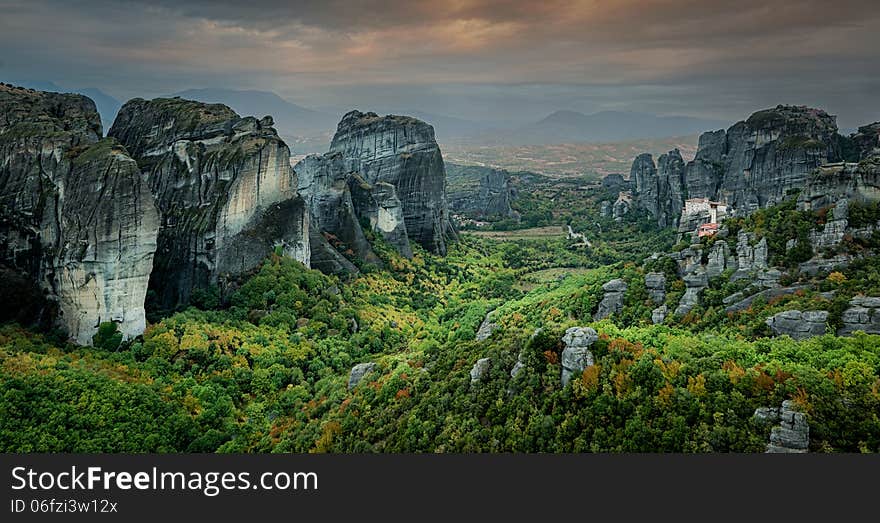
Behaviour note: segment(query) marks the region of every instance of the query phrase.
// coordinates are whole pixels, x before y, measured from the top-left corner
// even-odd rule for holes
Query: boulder
[[[493,312],[495,311],[490,311],[485,317],[478,329],[475,337],[476,341],[483,341],[489,338],[499,326],[493,321]]]
[[[348,384],[348,390],[355,388],[363,379],[367,375],[378,369],[376,363],[370,362],[366,362],[364,363],[360,363],[356,365],[351,369]]]
[[[626,283],[621,279],[614,279],[604,284],[602,287],[605,292],[603,299],[600,303],[593,319],[600,320],[606,318],[613,314],[619,313],[623,309],[624,295],[627,289]]]
[[[838,330],[837,334],[841,336],[850,335],[856,331],[863,331],[869,334],[880,334],[880,297],[869,297],[859,296],[850,300],[848,308],[843,312],[842,319],[842,326]]]
[[[651,316],[653,324],[662,324],[668,314],[668,308],[665,304],[652,310],[652,314]]]
[[[588,367],[594,365],[594,358],[592,353],[589,348],[599,337],[595,330],[589,327],[574,327],[567,329],[562,339],[565,344],[561,360],[562,367],[561,380],[563,388],[570,382],[571,378],[575,373],[579,373]]]
[[[661,304],[665,301],[666,293],[666,278],[665,274],[658,272],[650,272],[645,275],[645,286],[651,300],[656,304]]]
[[[806,414],[796,411],[793,401],[787,400],[782,403],[778,416],[779,425],[772,428],[769,443],[766,450],[767,453],[807,453],[809,446],[809,427]]]
[[[826,323],[828,316],[828,311],[810,311],[788,310],[776,314],[765,321],[776,336],[787,335],[794,339],[800,340],[824,334],[826,329]]]
[[[491,363],[491,358],[481,358],[475,363],[470,372],[471,384],[475,384],[487,377],[490,369]]]

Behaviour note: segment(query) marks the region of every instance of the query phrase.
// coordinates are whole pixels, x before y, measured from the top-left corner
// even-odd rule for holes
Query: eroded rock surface
[[[613,314],[619,313],[623,309],[624,301],[624,296],[627,289],[627,284],[621,279],[615,279],[603,284],[602,287],[605,293],[603,299],[600,303],[593,319],[600,320],[606,318]]]
[[[289,148],[277,135],[271,118],[241,117],[224,105],[203,103],[177,98],[150,100],[134,99],[124,105],[109,133],[129,150],[146,176],[160,213],[158,247],[150,284],[157,297],[156,308],[170,310],[189,302],[193,291],[217,285],[223,290],[228,280],[253,269],[276,249],[308,265],[309,258],[308,211],[296,192],[296,177],[289,164]]]
[[[766,320],[767,325],[769,326],[775,335],[787,335],[796,340],[800,340],[824,334],[826,330],[826,323],[828,316],[828,311],[810,311],[788,310],[776,314]]]
[[[340,122],[329,151],[341,153],[349,171],[358,173],[370,185],[385,181],[393,186],[402,205],[406,229],[410,239],[420,244],[428,251],[439,254],[445,254],[447,241],[454,238],[456,234],[449,218],[445,185],[445,169],[441,152],[435,139],[433,127],[415,118],[392,115],[381,117],[376,114],[353,111],[345,115]]]
[[[34,282],[48,298],[47,313],[53,323],[64,328],[72,340],[82,344],[90,344],[100,322],[114,321],[126,338],[140,334],[145,327],[144,301],[156,246],[158,214],[148,187],[138,166],[123,147],[111,139],[102,139],[101,123],[93,102],[84,96],[42,92],[3,85],[0,90],[0,265]]]
[[[598,335],[595,330],[589,327],[574,327],[566,330],[562,340],[566,345],[562,353],[561,364],[562,364],[561,381],[563,388],[569,383],[573,375],[581,372],[588,367],[594,365],[594,357],[589,347],[598,339]]]

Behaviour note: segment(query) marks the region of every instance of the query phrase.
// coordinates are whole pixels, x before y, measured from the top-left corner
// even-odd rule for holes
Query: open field
[[[561,226],[545,226],[543,227],[537,227],[526,229],[506,231],[462,231],[462,234],[469,234],[480,237],[505,241],[536,239],[557,238],[564,237],[566,233],[565,229]]]
[[[597,181],[609,173],[629,174],[633,159],[639,154],[648,152],[658,156],[675,148],[679,149],[686,162],[694,157],[698,136],[684,136],[602,144],[584,143],[513,146],[497,145],[441,144],[444,159],[449,162],[465,165],[477,165],[505,169],[509,171],[530,171],[558,177],[576,177],[585,176]]]

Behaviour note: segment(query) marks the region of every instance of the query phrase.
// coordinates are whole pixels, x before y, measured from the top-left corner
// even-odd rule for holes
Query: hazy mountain
[[[582,142],[602,143],[697,134],[705,131],[727,127],[730,123],[683,116],[661,116],[645,113],[614,111],[604,111],[591,114],[585,114],[574,111],[556,111],[539,121],[508,132],[502,132],[493,137],[485,137],[501,143],[522,144],[544,144]]]
[[[230,107],[242,116],[252,115],[259,118],[266,115],[271,115],[274,119],[276,129],[283,135],[308,136],[321,134],[334,130],[339,119],[336,115],[309,109],[288,101],[273,92],[253,90],[238,90],[215,88],[206,88],[202,89],[191,89],[175,93],[170,95],[210,103],[221,103]]]

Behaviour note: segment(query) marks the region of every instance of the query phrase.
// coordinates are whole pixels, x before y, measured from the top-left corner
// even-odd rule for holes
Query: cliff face
[[[0,265],[5,265],[8,272],[32,280],[48,299],[52,320],[67,330],[71,339],[81,344],[89,344],[100,322],[114,321],[126,338],[140,334],[145,326],[144,302],[157,239],[158,214],[148,187],[137,165],[124,148],[111,139],[102,139],[100,119],[93,102],[84,96],[40,92],[0,85]]]
[[[407,232],[411,241],[416,241],[432,253],[445,254],[447,241],[455,236],[455,231],[449,219],[445,185],[445,169],[441,153],[435,139],[433,127],[419,120],[409,117],[392,115],[381,117],[375,114],[352,111],[344,116],[331,143],[330,152],[341,152],[349,171],[358,172],[365,181],[372,185],[383,181],[393,186],[401,203]]]
[[[298,181],[298,188],[305,201],[311,215],[310,224],[314,232],[313,237],[320,233],[324,240],[316,239],[312,246],[312,262],[314,267],[326,273],[355,272],[354,266],[346,261],[340,252],[350,252],[350,255],[371,263],[381,263],[373,251],[362,230],[353,201],[349,183],[352,176],[347,169],[342,155],[338,153],[331,153],[326,155],[310,155],[295,165]]]
[[[685,184],[685,165],[679,151],[676,149],[665,154],[661,155],[655,167],[651,154],[643,154],[638,156],[632,166],[630,179],[635,181],[636,191],[635,195],[637,206],[647,210],[657,221],[658,225],[662,227],[676,224],[685,200],[687,196]]]
[[[229,278],[253,269],[275,248],[308,265],[309,257],[308,215],[303,200],[296,195],[296,177],[289,164],[289,148],[277,135],[271,118],[240,117],[228,107],[174,98],[151,100],[133,99],[123,106],[109,134],[125,145],[146,175],[161,215],[157,254],[149,287],[156,293],[158,309],[168,310],[188,302],[193,290],[219,285],[222,290]]]
[[[478,166],[447,166],[448,181],[447,194],[450,211],[454,213],[462,213],[479,217],[499,216],[504,217],[517,217],[517,213],[511,208],[511,203],[515,196],[515,189],[511,186],[510,175],[507,171]],[[456,182],[453,186],[453,177]]]
[[[676,225],[679,221],[683,200],[690,198],[705,198],[726,203],[733,213],[742,215],[780,203],[792,194],[804,188],[810,173],[823,164],[841,160],[844,153],[834,117],[821,110],[800,106],[781,106],[757,112],[746,120],[736,123],[728,129],[703,133],[695,159],[682,168],[678,162],[680,157],[668,159],[666,169],[658,164],[655,178],[649,155],[640,155],[634,161],[632,170],[638,204],[656,217],[660,226]],[[878,138],[873,134],[876,130],[869,126],[864,128],[862,149],[866,149]]]

